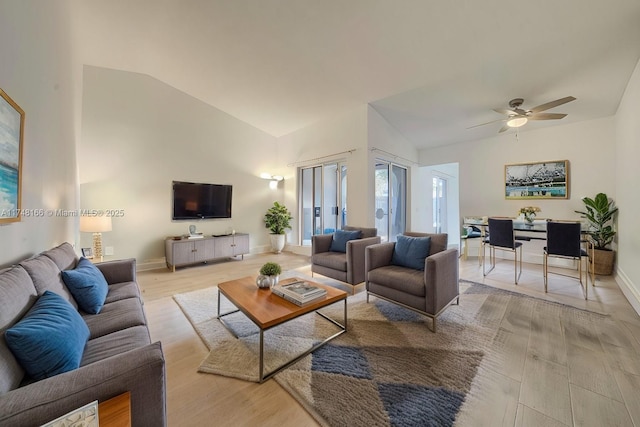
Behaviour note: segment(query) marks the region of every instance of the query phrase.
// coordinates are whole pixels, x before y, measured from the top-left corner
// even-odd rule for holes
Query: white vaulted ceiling
[[[506,108],[510,98],[523,97],[527,108],[570,95],[578,100],[549,111],[569,114],[564,120],[529,123],[520,131],[613,115],[630,76],[640,56],[640,0],[544,0],[523,2],[502,0],[348,0],[77,0],[73,7],[73,30],[78,44],[80,59],[84,64],[148,74],[276,137],[364,104],[370,104],[419,148],[496,136],[501,122],[472,129],[467,127],[501,118],[492,108]]]

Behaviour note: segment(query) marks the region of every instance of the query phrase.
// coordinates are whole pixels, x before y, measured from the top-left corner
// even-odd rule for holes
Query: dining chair
[[[514,253],[514,273],[515,283],[517,286],[522,270],[522,243],[515,240],[512,219],[508,219],[488,218],[488,237],[483,246],[483,275],[485,276],[495,268],[496,262],[495,250],[500,250]],[[486,270],[485,249],[488,245],[490,253],[489,255],[491,267],[488,271]],[[520,267],[518,272],[518,252],[520,253],[519,258]]]
[[[549,272],[548,258],[553,257],[578,261],[579,281],[586,300],[588,296],[588,276],[589,266],[588,252],[582,248],[583,239],[581,232],[581,224],[578,222],[565,222],[549,221],[547,224],[547,246],[543,248],[544,254],[543,263],[544,285],[545,294],[548,289],[548,273],[563,275],[569,277],[576,277],[571,275],[555,272]],[[583,284],[582,271],[582,258],[586,259],[585,274],[585,280]]]

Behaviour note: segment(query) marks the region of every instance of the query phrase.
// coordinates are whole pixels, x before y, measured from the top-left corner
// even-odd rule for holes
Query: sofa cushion
[[[125,352],[147,345],[151,343],[149,332],[146,326],[136,326],[102,336],[88,341],[81,361],[80,366],[84,366],[104,359]]]
[[[122,282],[114,284],[108,286],[108,293],[106,297],[105,304],[124,299],[131,298],[140,298],[140,293],[139,288],[136,282]]]
[[[425,258],[430,254],[431,238],[429,237],[411,237],[398,234],[392,258],[392,264],[420,270],[424,270]]]
[[[391,289],[420,297],[426,297],[426,287],[424,281],[424,272],[419,270],[395,265],[390,265],[374,269],[368,272],[368,282],[384,284],[384,288]]]
[[[18,266],[0,271],[0,395],[18,387],[24,377],[25,372],[7,345],[4,335],[5,331],[19,321],[31,307],[37,298],[37,292],[30,277],[24,269]]]
[[[63,279],[67,287],[82,310],[91,314],[95,314],[99,313],[103,306],[108,292],[108,285],[102,273],[94,266],[92,262],[85,258],[81,258],[74,270],[66,270],[61,272]]]
[[[358,239],[361,237],[362,232],[359,230],[350,231],[340,230],[336,230],[333,236],[332,242],[330,247],[330,251],[337,252],[346,252],[346,246],[348,241]]]
[[[312,264],[329,268],[335,270],[346,272],[347,270],[347,263],[346,254],[342,252],[322,252],[312,256]]]
[[[90,331],[90,339],[92,339],[134,326],[146,325],[146,320],[140,300],[136,298],[129,298],[105,304],[99,314],[81,314]]]
[[[45,291],[20,321],[5,332],[5,338],[9,347],[21,365],[31,377],[37,380],[46,378],[75,369],[79,367],[85,345],[89,337],[89,330],[76,309],[60,296],[50,291]]]
[[[77,304],[62,280],[61,271],[51,258],[42,255],[21,262],[19,265],[25,269],[31,278],[37,291],[38,295],[42,295],[47,289],[59,295],[69,302],[73,307],[77,308]]]
[[[46,256],[52,260],[58,267],[61,271],[75,268],[78,261],[78,257],[73,247],[70,243],[66,242],[56,247],[42,253],[42,255]]]

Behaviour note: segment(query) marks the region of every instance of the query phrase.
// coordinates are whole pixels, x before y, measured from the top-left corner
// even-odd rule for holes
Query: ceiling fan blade
[[[560,119],[564,118],[568,114],[556,113],[539,113],[531,115],[527,118],[530,120],[553,120]]]
[[[492,110],[500,114],[510,115],[515,113],[511,110],[507,109],[494,109]]]
[[[467,129],[471,129],[477,127],[482,126],[493,123],[506,121],[508,119],[506,118],[502,119],[499,119],[484,123],[476,125],[469,127],[465,128]]]
[[[505,124],[499,131],[498,133],[501,133],[506,131],[510,129],[510,127],[509,126]]]
[[[572,96],[568,96],[568,97],[563,98],[543,104],[540,105],[535,107],[530,110],[532,113],[536,113],[547,110],[566,103],[576,100],[576,98]]]

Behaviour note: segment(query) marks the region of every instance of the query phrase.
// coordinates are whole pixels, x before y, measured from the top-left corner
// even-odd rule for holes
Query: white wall
[[[282,200],[283,189],[269,190],[268,181],[258,178],[261,172],[278,173],[276,167],[287,161],[277,158],[275,138],[225,113],[146,75],[88,66],[84,67],[82,141],[78,149],[82,209],[124,209],[124,218],[113,218],[113,231],[103,234],[103,246],[112,246],[116,258],[135,257],[140,263],[164,258],[164,237],[186,234],[191,223],[206,234],[221,234],[231,229],[250,234],[251,252],[259,252],[269,245],[268,231],[264,228],[263,215],[275,200]],[[171,221],[171,184],[172,180],[233,185],[232,219],[191,221]],[[90,246],[90,236],[83,232],[82,245]]]
[[[406,229],[413,231],[422,231],[418,224],[424,220],[425,207],[420,203],[420,195],[424,190],[421,186],[418,164],[418,150],[395,128],[370,105],[368,109],[367,132],[368,146],[370,150],[369,161],[369,167],[367,173],[370,196],[367,213],[372,224],[374,220],[375,200],[375,181],[374,176],[376,159],[386,160],[407,168],[407,208]]]
[[[582,196],[594,196],[599,192],[604,192],[615,199],[616,195],[615,174],[614,117],[520,132],[518,138],[512,133],[482,140],[452,145],[421,151],[420,156],[421,164],[436,165],[444,163],[459,162],[459,216],[518,216],[519,208],[531,205],[540,207],[542,211],[537,218],[566,219],[581,219],[575,210],[583,210]],[[506,200],[504,194],[504,164],[560,160],[569,160],[570,194],[569,199]],[[542,244],[537,240],[524,245],[523,258],[525,262],[542,263]],[[472,239],[469,254],[476,253],[478,241]],[[448,243],[455,243],[453,236]]]
[[[457,163],[450,163],[431,166],[427,166],[419,168],[419,193],[415,195],[412,205],[420,204],[421,215],[420,220],[414,223],[413,229],[417,231],[429,232],[431,233],[435,231],[433,225],[433,195],[432,186],[434,177],[439,177],[447,180],[447,198],[446,215],[447,227],[444,231],[448,233],[449,247],[459,247],[460,235],[459,186],[458,178],[459,172]]]
[[[344,160],[347,164],[347,201],[348,217],[347,222],[351,225],[359,225],[366,226],[374,221],[367,216],[368,192],[368,154],[366,136],[367,110],[365,105],[354,110],[345,112],[323,121],[306,127],[278,139],[279,162],[283,165],[289,165],[282,174],[285,178],[285,205],[293,212],[295,228],[288,234],[288,245],[298,245],[299,216],[297,200],[298,200],[297,175],[297,168]],[[354,153],[337,154],[355,149]],[[289,247],[293,250],[301,250]]]
[[[640,200],[638,186],[640,179],[640,169],[638,165],[640,157],[640,122],[637,115],[640,110],[640,63],[639,61],[629,82],[617,112],[615,121],[616,141],[615,149],[616,153],[616,191],[615,200],[619,210],[618,218],[617,253],[617,264],[618,282],[621,288],[634,307],[636,311],[640,313],[640,265],[637,261],[640,257],[640,235],[637,231],[638,227],[637,213],[640,209]]]
[[[487,139],[429,149],[420,151],[421,164],[426,165],[459,162],[460,216],[492,215],[499,216],[517,216],[519,208],[529,205],[541,207],[539,218],[576,219],[580,216],[573,211],[583,209],[582,196],[594,196],[599,192],[606,192],[610,197],[616,198],[616,187],[614,178],[616,174],[614,117],[600,119],[521,132],[517,141],[514,134],[502,135]],[[552,200],[506,200],[504,196],[504,164],[558,160],[569,159],[570,189],[570,199]]]
[[[22,167],[22,209],[52,209],[77,210],[77,176],[75,147],[78,124],[77,116],[80,90],[79,68],[74,65],[74,52],[69,31],[69,2],[63,0],[54,2],[0,0],[0,86],[25,112],[25,128]],[[75,245],[75,218],[48,216],[44,218],[24,217],[21,222],[0,225],[0,268],[67,241]]]
[[[417,150],[372,107],[365,105],[354,110],[345,112],[306,127],[278,139],[280,158],[289,165],[285,173],[286,205],[299,217],[297,201],[298,192],[296,174],[298,168],[336,161],[346,161],[348,170],[347,187],[347,221],[349,225],[373,227],[375,223],[374,218],[375,199],[374,190],[374,180],[375,158],[382,158],[409,167],[409,195],[414,191],[411,182],[418,182],[417,173]],[[298,218],[295,218],[296,226],[287,239],[290,245],[296,245],[298,241]],[[407,224],[411,225],[411,215],[413,211],[410,206]],[[308,253],[306,249],[296,249],[289,246],[290,250]],[[374,148],[391,153],[395,156],[372,150]],[[337,154],[354,149],[353,153]]]

